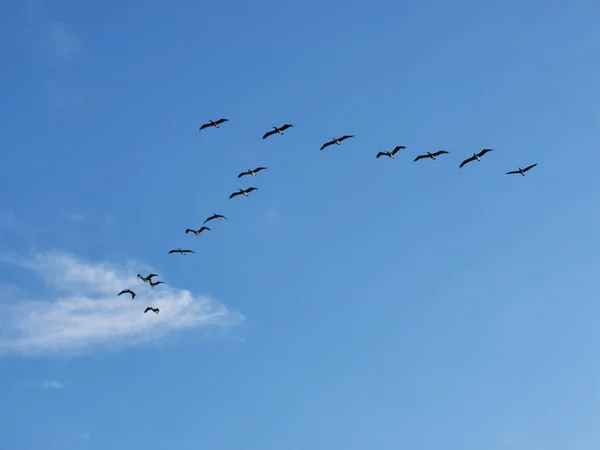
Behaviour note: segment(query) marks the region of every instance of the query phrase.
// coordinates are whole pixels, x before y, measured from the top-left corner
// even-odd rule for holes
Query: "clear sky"
[[[434,450],[597,450],[600,446],[600,294],[600,153],[600,6],[596,0],[479,2],[474,0],[409,2],[340,0],[202,2],[198,1],[9,1],[1,4],[0,203],[0,448],[4,450],[136,449],[293,450]],[[215,211],[229,217],[198,237],[186,233]],[[151,291],[134,275],[154,270],[166,284]],[[460,161],[487,146],[495,151],[459,170]],[[346,133],[356,137],[320,152],[321,143]],[[417,154],[442,149],[451,152],[436,159],[412,162]],[[202,122],[223,117],[231,119],[220,128],[197,131]],[[286,122],[295,127],[262,141],[262,133]],[[260,188],[248,197],[227,198],[231,191],[252,185]],[[397,145],[407,146],[393,160],[374,156]],[[262,165],[269,168],[254,177],[236,179],[239,172]],[[504,172],[538,163],[525,177]],[[134,300],[115,294],[127,286],[139,292]],[[167,255],[175,247],[192,248],[196,255]],[[160,306],[160,314],[142,314],[147,305]]]

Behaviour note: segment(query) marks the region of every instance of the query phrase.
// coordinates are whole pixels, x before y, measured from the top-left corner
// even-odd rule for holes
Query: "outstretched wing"
[[[536,162],[535,164],[533,164],[523,169],[523,172],[527,172],[528,171],[538,165],[537,164]]]
[[[268,132],[263,135],[262,139],[265,139],[270,136],[276,133],[278,131],[274,130],[272,130]]]
[[[144,313],[148,313],[146,312],[150,311],[154,309],[150,307],[147,307],[144,311]]]
[[[394,155],[399,151],[399,150],[407,148],[404,146],[397,146],[392,150],[391,154]]]
[[[327,147],[335,143],[335,141],[329,141],[322,145],[320,149],[321,151]]]
[[[212,229],[208,228],[210,227],[202,226],[199,231],[200,234],[201,232],[206,230],[210,231]]]
[[[173,249],[174,250],[170,250],[168,253],[170,254],[179,252],[179,250]]]
[[[450,152],[442,150],[441,150],[432,154],[436,157],[443,154],[447,154]]]
[[[349,138],[353,138],[355,136],[351,135],[345,135],[341,137],[337,140],[339,141],[340,141],[340,142]]]
[[[265,170],[268,168],[264,167],[256,167],[258,168],[254,169],[254,172],[257,173],[263,170]]]
[[[195,230],[190,229],[186,229],[185,234],[186,232],[186,234],[191,232],[194,233],[195,233]]]
[[[386,152],[379,152],[376,156],[376,158],[378,158],[382,156],[388,156],[390,155]]]
[[[235,192],[231,194],[230,193],[229,199],[235,198],[234,197],[243,194],[240,192]]]
[[[477,155],[477,156],[481,157],[487,153],[493,151],[493,149],[484,149],[480,151]]]
[[[118,293],[118,297],[119,296],[130,291],[126,290],[122,290],[122,291]]]
[[[218,120],[215,122],[218,126],[219,125],[223,123],[228,121],[228,119],[224,118],[222,118]]]
[[[241,172],[238,176],[238,178],[240,178],[246,175],[250,175],[250,172],[248,171],[244,171],[246,172]]]
[[[507,175],[510,174],[520,174],[520,172],[518,171],[510,171],[506,173]]]
[[[289,124],[284,124],[280,129],[281,131],[285,131],[287,129],[291,127],[293,127],[293,125]]]
[[[246,189],[245,192],[248,193],[249,193],[258,189],[259,188],[252,187],[250,187]]]
[[[211,126],[213,125],[210,123],[206,123],[200,126],[199,131],[203,131],[202,130]]]
[[[473,157],[472,157],[465,159],[459,166],[459,168],[461,168],[468,163],[473,161],[477,158]]]
[[[216,219],[216,216],[214,215],[212,216],[211,216],[206,219],[204,219],[206,220],[202,223],[205,224],[210,221]]]
[[[154,277],[158,276],[158,274],[152,273],[150,274],[145,278],[150,279]]]
[[[195,253],[194,251],[187,249],[189,250],[181,250],[182,253]]]
[[[415,162],[421,159],[426,158],[429,156],[425,154],[421,154],[423,155],[418,155],[414,160],[413,162]]]

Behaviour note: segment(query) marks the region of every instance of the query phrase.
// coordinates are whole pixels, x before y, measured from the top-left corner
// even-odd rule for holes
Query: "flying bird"
[[[161,281],[154,282],[150,280],[151,289],[152,288],[153,288],[158,285],[161,284],[165,284],[163,283],[165,282]]]
[[[263,135],[263,140],[270,136],[275,134],[277,133],[281,135],[282,135],[285,130],[291,127],[293,127],[293,125],[289,124],[285,124],[279,128],[277,127],[273,127],[273,130],[268,132]]]
[[[151,307],[147,307],[144,312],[145,313],[150,312],[148,311],[152,311],[157,314],[158,314],[160,310],[158,309],[160,308]]]
[[[427,152],[427,154],[422,154],[418,156],[414,159],[414,163],[415,162],[421,159],[428,158],[435,160],[437,156],[439,156],[443,154],[448,154],[449,152],[447,151],[441,150],[435,153]]]
[[[210,221],[213,220],[218,220],[222,219],[229,220],[224,216],[216,213],[212,213],[214,214],[210,216],[203,222],[205,224]]]
[[[143,281],[147,283],[154,277],[159,275],[157,274],[152,273],[145,277],[144,277],[139,274],[137,274],[137,277],[141,279]]]
[[[377,154],[376,157],[377,158],[381,157],[382,156],[388,156],[388,157],[393,159],[398,151],[407,147],[404,146],[397,146],[391,151],[387,152],[382,151]]]
[[[480,153],[475,153],[470,157],[464,160],[459,166],[459,168],[463,168],[462,167],[470,162],[475,161],[475,160],[480,161],[480,158],[487,153],[493,151],[493,149],[484,149],[479,152]]]
[[[268,168],[264,167],[257,167],[256,169],[252,170],[248,170],[239,174],[238,177],[239,178],[240,178],[246,175],[256,176],[257,173],[263,170],[265,170]]]
[[[523,169],[519,168],[515,171],[511,171],[506,173],[507,175],[510,174],[520,174],[525,177],[525,173],[536,166],[537,166],[537,163],[535,163]]]
[[[183,255],[184,255],[188,253],[195,253],[194,251],[186,249],[185,250],[181,249],[174,249],[167,252],[170,254],[175,253],[179,253]]]
[[[123,294],[127,293],[131,294],[131,298],[134,299],[136,295],[137,294],[133,291],[129,289],[125,289],[120,292],[119,292],[118,296],[119,296]]]
[[[345,135],[339,138],[334,138],[330,141],[322,145],[320,149],[321,151],[327,147],[334,144],[340,145],[342,141],[343,141],[349,138],[353,138],[355,136],[351,135]]]
[[[228,121],[229,120],[225,118],[221,118],[220,120],[214,121],[212,120],[207,123],[203,124],[199,129],[199,131],[200,131],[206,128],[211,127],[219,128],[219,125],[223,123]]]
[[[231,199],[239,195],[243,195],[247,197],[249,193],[255,190],[257,190],[259,189],[254,187],[250,187],[246,189],[239,189],[238,192],[233,192],[235,193],[230,194],[229,199]]]
[[[203,226],[201,228],[197,230],[191,229],[186,229],[186,234],[191,232],[197,236],[201,234],[202,232],[206,230],[210,231],[211,230],[209,227]]]

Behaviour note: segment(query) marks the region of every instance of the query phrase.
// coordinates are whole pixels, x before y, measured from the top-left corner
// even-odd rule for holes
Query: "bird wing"
[[[270,136],[276,133],[278,131],[274,130],[270,130],[272,131],[267,132],[263,135],[262,139],[265,139]]]
[[[518,174],[521,172],[517,171],[511,171],[506,173],[507,175],[510,174]]]
[[[245,192],[248,193],[256,190],[258,189],[254,187],[250,187],[246,189]]]
[[[199,231],[200,232],[204,231],[205,230],[211,231],[210,230],[212,229],[208,228],[210,227],[202,226]]]
[[[144,313],[146,313],[151,310],[153,309],[151,307],[147,307],[144,311]]]
[[[537,167],[537,163],[533,164],[523,169],[524,172],[526,172],[531,169],[535,167],[536,165]]]
[[[461,168],[468,163],[473,161],[477,158],[473,157],[472,157],[465,159],[459,166],[459,168]]]
[[[320,150],[322,150],[331,145],[335,143],[335,141],[331,141],[327,142],[321,146]]]
[[[150,274],[145,278],[150,279],[154,277],[159,275],[158,274],[152,273]]]
[[[122,290],[122,291],[118,293],[118,297],[119,296],[129,291],[127,290]]]
[[[186,229],[185,234],[186,232],[186,234],[191,232],[193,233],[196,231],[191,229]]]
[[[200,131],[208,127],[212,126],[212,124],[210,123],[206,123],[200,126],[202,127],[199,128],[199,132]]]
[[[257,173],[260,171],[268,169],[265,167],[256,167],[258,168],[254,169],[254,172]]]
[[[228,121],[228,119],[224,118],[222,118],[218,120],[214,123],[221,125],[219,124],[221,124]]]
[[[415,158],[413,162],[415,162],[421,159],[426,158],[429,156],[427,155],[421,154],[423,155],[419,155]]]
[[[176,250],[174,249],[172,250],[171,250],[168,252],[169,254],[176,253],[180,250]]]
[[[195,253],[194,251],[190,250],[183,250],[180,252],[185,253]]]
[[[205,224],[210,221],[216,218],[215,216],[211,216],[206,219],[204,219],[206,220],[202,223]]]
[[[340,141],[340,142],[349,138],[353,138],[355,136],[351,135],[345,135],[341,137],[337,140],[339,141]]]
[[[399,151],[399,150],[407,148],[404,146],[397,146],[392,150],[391,154],[394,155]]]
[[[289,124],[285,124],[279,129],[282,131],[283,131],[291,127],[293,127],[293,125]]]
[[[250,172],[248,171],[244,171],[246,172],[241,172],[238,176],[238,178],[240,178],[246,175],[250,175]]]
[[[436,157],[443,154],[448,154],[449,152],[442,150],[439,151],[432,154]]]
[[[240,192],[235,192],[231,194],[230,193],[229,199],[235,198],[234,197],[243,194]]]
[[[480,151],[477,155],[477,156],[481,157],[487,153],[493,151],[493,149],[484,149]]]
[[[382,156],[388,155],[388,153],[386,152],[379,152],[376,156],[376,158],[378,158]]]

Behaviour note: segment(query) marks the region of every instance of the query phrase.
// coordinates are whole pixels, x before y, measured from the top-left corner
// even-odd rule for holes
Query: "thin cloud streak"
[[[0,305],[0,320],[4,325],[0,333],[0,355],[14,352],[31,355],[37,354],[80,353],[88,351],[99,345],[121,346],[145,342],[165,335],[175,330],[210,326],[231,327],[244,320],[243,315],[208,297],[198,296],[187,290],[173,288],[165,284],[152,291],[136,277],[134,267],[141,271],[147,268],[138,263],[130,263],[120,267],[109,263],[91,263],[83,261],[70,254],[55,251],[37,254],[29,259],[2,258],[18,266],[36,272],[56,293],[49,299],[32,299]],[[139,294],[135,300],[115,296],[119,291],[129,286]],[[143,311],[148,304],[160,308],[160,314],[144,314]]]
[[[54,380],[46,380],[41,383],[40,387],[44,389],[62,389],[63,387],[64,386],[60,383]]]

